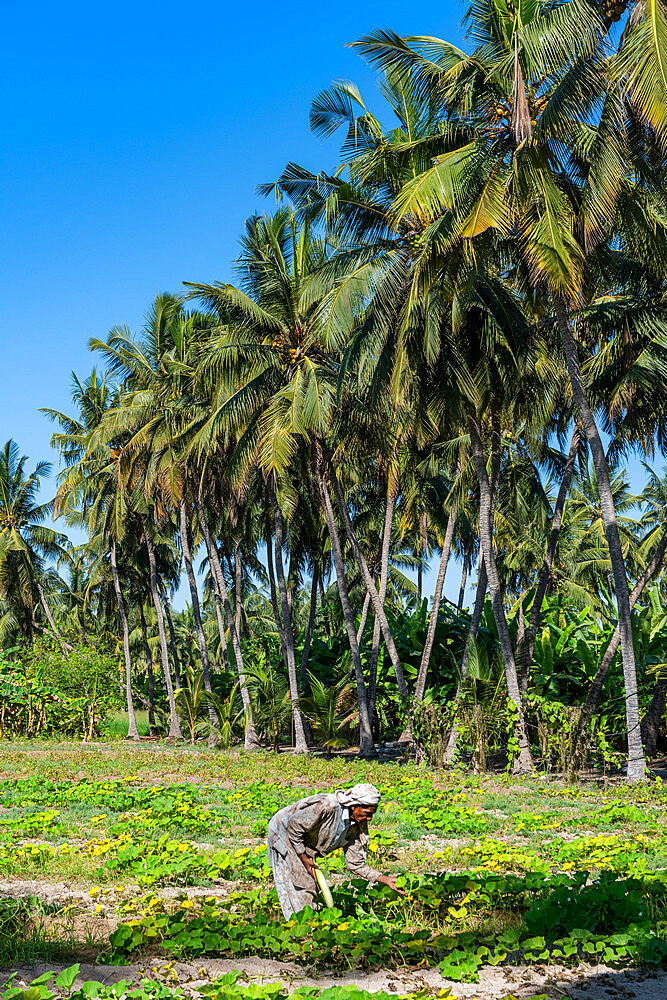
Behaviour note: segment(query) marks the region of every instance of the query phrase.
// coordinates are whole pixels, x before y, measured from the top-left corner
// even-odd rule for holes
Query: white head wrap
[[[343,790],[337,790],[335,794],[340,804],[347,808],[351,806],[377,806],[381,797],[380,791],[374,786],[368,783],[359,783],[349,789]]]

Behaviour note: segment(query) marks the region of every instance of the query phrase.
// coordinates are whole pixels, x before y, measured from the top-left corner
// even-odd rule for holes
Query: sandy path
[[[453,997],[469,1000],[499,1000],[510,994],[520,1000],[528,1000],[538,994],[545,994],[551,1000],[667,1000],[667,974],[650,974],[642,970],[625,970],[621,972],[601,966],[585,966],[573,971],[554,966],[490,968],[481,970],[479,984],[453,983],[444,979],[435,969],[364,972],[355,971],[337,977],[311,974],[297,965],[258,958],[233,960],[206,959],[195,963],[161,961],[117,967],[82,964],[78,983],[93,979],[110,985],[123,979],[135,982],[143,978],[158,979],[170,985],[179,985],[188,994],[197,994],[199,987],[223,974],[236,970],[242,971],[247,978],[270,982],[281,981],[288,991],[302,985],[321,988],[354,985],[370,991],[384,991],[403,994],[427,988],[434,995],[448,987]],[[36,963],[32,968],[0,969],[0,983],[4,983],[14,971],[18,974],[15,980],[28,984],[39,975],[53,968],[59,971],[64,967]]]
[[[649,973],[644,970],[615,970],[602,966],[580,966],[575,970],[554,966],[510,966],[499,968],[487,967],[480,970],[478,983],[454,983],[443,978],[437,969],[400,970],[367,972],[357,970],[338,976],[313,973],[299,965],[260,958],[226,960],[209,958],[191,962],[168,963],[165,959],[155,959],[126,966],[102,966],[81,963],[79,982],[94,980],[111,984],[123,979],[136,982],[142,978],[159,979],[173,986],[179,985],[188,993],[197,994],[197,987],[230,971],[239,970],[249,978],[265,982],[280,980],[288,990],[301,985],[323,988],[353,984],[367,990],[403,994],[426,989],[434,995],[449,987],[452,996],[467,1000],[501,1000],[511,994],[517,1000],[526,1000],[544,994],[552,1000],[667,1000],[667,972]],[[38,897],[46,903],[79,903],[81,908],[80,920],[90,919],[93,905],[88,889],[74,883],[24,879],[0,880],[0,896],[19,898]],[[21,981],[27,984],[44,972],[54,969],[58,972],[67,966],[39,963],[29,966],[18,966],[0,969],[0,985],[16,972],[16,984]],[[104,913],[95,917],[107,934],[118,921],[113,899],[104,900]],[[162,887],[141,891],[165,898],[172,898],[184,890]],[[188,887],[188,895],[225,895],[219,888]]]

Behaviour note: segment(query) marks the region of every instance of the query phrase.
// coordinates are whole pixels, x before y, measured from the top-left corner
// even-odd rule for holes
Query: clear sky
[[[2,364],[0,371],[0,437],[14,437],[31,457],[46,457],[51,426],[37,411],[39,406],[69,407],[69,371],[86,374],[95,360],[86,349],[89,336],[104,337],[113,324],[125,323],[136,330],[151,299],[160,290],[180,290],[183,280],[207,281],[228,279],[239,233],[248,214],[273,207],[254,193],[257,183],[274,180],[290,158],[316,168],[336,163],[336,141],[323,145],[307,131],[311,97],[336,78],[356,79],[366,92],[375,92],[374,77],[346,43],[375,27],[393,27],[400,32],[458,34],[459,5],[428,3],[419,9],[393,0],[333,8],[329,5],[298,2],[287,8],[263,1],[250,3],[97,0],[21,3],[1,1],[3,98],[0,113],[4,152],[0,162],[1,224],[0,253]]]
[[[310,99],[335,78],[355,79],[367,95],[376,95],[375,77],[346,44],[376,27],[390,27],[402,34],[433,34],[460,39],[461,6],[429,0],[418,7],[393,0],[372,0],[342,8],[299,0],[286,8],[269,2],[229,3],[206,0],[75,0],[23,3],[1,1],[3,95],[0,114],[4,151],[0,163],[1,218],[0,263],[2,362],[0,366],[0,440],[13,437],[32,461],[48,457],[52,424],[37,411],[41,405],[69,411],[70,371],[85,377],[96,360],[86,349],[89,337],[103,337],[115,323],[139,329],[146,307],[159,290],[180,290],[184,281],[228,280],[238,235],[248,214],[273,207],[255,194],[257,184],[275,179],[290,159],[316,169],[337,163],[337,141],[324,145],[307,131]]]
[[[72,369],[85,378],[96,359],[86,350],[89,337],[104,337],[115,323],[138,329],[147,306],[158,291],[179,291],[183,281],[228,280],[238,235],[248,214],[273,207],[254,193],[257,184],[275,179],[290,159],[312,168],[330,168],[338,161],[336,140],[324,145],[307,131],[311,97],[336,78],[354,79],[373,103],[375,76],[346,44],[374,28],[388,27],[402,34],[434,34],[461,43],[461,4],[427,1],[417,5],[391,0],[373,0],[342,7],[298,1],[285,8],[263,0],[232,4],[207,0],[71,0],[23,3],[0,0],[3,91],[0,113],[3,155],[0,161],[1,220],[0,263],[2,362],[0,366],[0,440],[13,437],[32,460],[49,457],[50,422],[37,411],[41,405],[69,411],[69,379]],[[452,572],[448,595],[455,595],[458,585]]]

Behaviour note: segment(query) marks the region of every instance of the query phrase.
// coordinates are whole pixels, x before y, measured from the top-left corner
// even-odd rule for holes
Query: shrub
[[[110,655],[84,643],[75,643],[67,653],[55,641],[41,640],[15,658],[0,660],[0,736],[81,736],[87,740],[98,734],[100,725],[108,712],[120,703],[120,687],[117,661]]]

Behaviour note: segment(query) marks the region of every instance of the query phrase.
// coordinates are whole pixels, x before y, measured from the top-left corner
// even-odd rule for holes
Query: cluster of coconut
[[[600,14],[603,20],[608,23],[616,23],[624,14],[629,4],[620,0],[601,0],[600,5]]]

